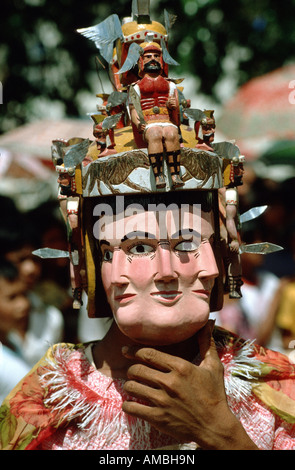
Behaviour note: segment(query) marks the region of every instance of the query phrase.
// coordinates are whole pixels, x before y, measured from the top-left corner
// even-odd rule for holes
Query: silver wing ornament
[[[240,154],[240,150],[238,146],[232,143],[233,142],[223,141],[225,142],[212,143],[211,146],[214,150],[220,157],[224,157],[228,159],[239,158]]]
[[[121,74],[126,72],[132,69],[137,63],[139,59],[140,55],[142,55],[144,51],[143,52],[143,48],[138,45],[138,44],[134,42],[135,43],[131,43],[130,47],[129,47],[127,56],[121,68],[116,74]]]
[[[272,243],[267,242],[263,242],[261,243],[257,243],[245,245],[241,245],[239,251],[240,254],[245,253],[264,254],[268,254],[283,250],[283,247],[280,246]]]
[[[165,28],[168,34],[169,31],[172,27],[177,19],[177,16],[173,14],[170,14],[165,8],[164,12],[164,16]]]
[[[102,123],[102,129],[110,129],[114,128],[119,121],[122,115],[122,113],[117,113],[119,114],[112,115],[105,118]]]
[[[88,151],[89,146],[90,144],[90,140],[85,138],[82,142],[74,145],[67,150],[64,156],[64,164],[66,168],[74,168],[80,164],[84,159]]]
[[[176,66],[180,64],[174,60],[170,55],[167,49],[166,44],[163,38],[161,40],[161,45],[163,57],[163,61],[169,65],[174,65]]]
[[[190,119],[194,121],[201,121],[202,119],[206,119],[206,115],[202,110],[198,109],[191,108],[187,108],[184,112],[186,116]]]
[[[127,93],[115,91],[108,96],[106,108],[108,110],[122,104],[125,104],[127,100]]]
[[[252,208],[245,212],[240,216],[240,223],[245,223],[258,217],[262,214],[264,213],[268,206],[266,205],[262,206],[259,206]]]
[[[111,15],[102,22],[94,26],[78,29],[77,32],[81,34],[85,37],[93,41],[98,49],[99,49],[102,56],[108,63],[112,63],[113,55],[114,42],[118,39],[125,40],[122,32],[121,23],[117,14]]]
[[[43,259],[49,259],[64,258],[68,258],[70,257],[69,252],[62,250],[55,249],[49,248],[41,248],[32,252],[32,254],[39,257]]]

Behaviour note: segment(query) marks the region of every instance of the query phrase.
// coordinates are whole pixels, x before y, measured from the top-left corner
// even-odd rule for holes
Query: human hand
[[[229,245],[230,249],[231,252],[235,253],[239,253],[239,249],[240,245],[238,240],[232,240]]]
[[[138,122],[137,127],[139,133],[142,134],[143,134],[146,128],[146,125],[140,122]]]
[[[136,348],[124,348],[125,356],[139,361],[127,370],[128,379],[124,386],[124,391],[133,397],[144,401],[145,405],[134,401],[124,401],[122,410],[131,415],[146,420],[162,433],[172,436],[179,442],[195,442],[204,449],[249,449],[255,447],[238,421],[231,412],[228,406],[224,387],[223,372],[223,367],[217,353],[214,341],[211,335],[211,326],[209,322],[198,334],[199,348],[202,362],[197,366],[187,361],[148,347]]]
[[[173,110],[174,108],[175,110],[177,105],[176,98],[174,96],[170,96],[172,97],[169,97],[166,103],[167,108]]]

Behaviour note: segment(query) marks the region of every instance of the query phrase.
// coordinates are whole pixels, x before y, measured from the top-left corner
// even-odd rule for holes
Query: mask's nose
[[[211,244],[208,242],[204,242],[206,243],[201,244],[199,251],[198,262],[199,271],[198,276],[201,279],[213,279],[219,276],[219,271],[216,262],[214,253]]]
[[[159,242],[157,253],[157,273],[154,280],[157,281],[170,282],[178,278],[177,274],[174,270],[172,256],[171,248],[169,242]]]
[[[127,283],[127,278],[121,273],[127,273],[128,267],[126,264],[127,263],[125,254],[124,253],[121,249],[117,248],[118,249],[115,248],[112,255],[112,260],[111,279],[111,283],[116,285],[123,284]]]

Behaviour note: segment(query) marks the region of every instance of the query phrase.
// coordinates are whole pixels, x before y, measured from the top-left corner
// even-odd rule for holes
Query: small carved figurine
[[[195,122],[195,128],[197,144],[196,147],[197,148],[210,151],[213,150],[211,146],[212,142],[214,141],[216,124],[215,125],[214,110],[204,110],[205,118],[200,121]],[[199,135],[200,129],[202,134],[202,139]]]
[[[174,82],[163,76],[163,58],[162,49],[158,43],[152,41],[141,44],[142,54],[138,61],[139,69],[139,73],[143,78],[131,86],[129,91],[131,119],[136,139],[136,133],[143,134],[143,137],[147,144],[150,162],[155,176],[157,189],[167,186],[163,175],[163,161],[165,155],[171,174],[172,186],[182,186],[184,184],[179,175],[180,168],[179,113],[178,92]]]
[[[243,168],[243,163],[244,157],[240,156],[232,159],[231,164],[231,178],[232,182],[230,184],[225,190],[226,223],[226,227],[228,236],[227,279],[225,288],[229,290],[229,298],[238,299],[242,297],[241,291],[240,289],[243,283],[242,278],[242,271],[239,251],[241,243],[240,236],[238,231],[239,225],[239,214],[238,209],[239,205],[238,198],[238,188],[236,188],[242,184],[242,179],[244,171]]]

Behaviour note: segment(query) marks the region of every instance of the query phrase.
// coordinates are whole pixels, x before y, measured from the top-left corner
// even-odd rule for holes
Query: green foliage
[[[93,43],[75,32],[77,28],[93,25],[103,20],[112,13],[117,13],[120,18],[131,15],[131,0],[118,0],[114,2],[87,0],[83,2],[76,0],[2,0],[2,17],[0,49],[0,80],[3,85],[3,102],[0,115],[0,132],[4,132],[28,121],[56,116],[84,116],[88,94],[102,92],[101,84],[96,71],[95,57],[98,52]],[[178,16],[170,36],[170,50],[172,55],[181,65],[177,71],[177,75],[188,73],[197,76],[202,93],[218,98],[217,86],[224,77],[233,76],[238,85],[257,75],[266,73],[294,59],[295,34],[293,24],[295,1],[281,2],[274,0],[236,0],[180,0],[176,3],[165,0],[151,0],[152,18],[162,21],[164,8]],[[101,80],[106,81],[106,73],[101,66]],[[92,106],[95,110],[95,98]]]
[[[11,413],[10,415],[9,409],[6,405],[2,405],[0,408],[0,443],[2,448],[5,448],[9,443],[13,437],[17,426],[17,421],[15,417]]]

